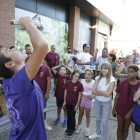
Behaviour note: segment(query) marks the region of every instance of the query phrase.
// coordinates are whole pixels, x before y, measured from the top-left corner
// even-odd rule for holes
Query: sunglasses
[[[74,52],[79,52],[76,50],[74,50]]]
[[[91,47],[87,47],[85,48],[89,48]]]
[[[15,46],[11,46],[9,49],[17,48]]]

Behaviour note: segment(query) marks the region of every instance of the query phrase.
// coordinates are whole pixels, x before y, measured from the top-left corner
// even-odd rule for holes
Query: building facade
[[[32,17],[37,14],[41,15],[43,19],[43,24],[44,28],[42,32],[47,40],[49,41],[49,45],[56,45],[56,48],[59,54],[60,52],[63,59],[63,55],[66,51],[67,46],[72,47],[70,48],[78,47],[80,51],[82,51],[82,47],[85,42],[91,46],[90,51],[91,54],[94,55],[94,51],[97,47],[99,50],[99,55],[104,47],[108,47],[108,40],[111,33],[112,27],[114,22],[111,20],[96,8],[87,1],[85,0],[56,0],[1,0],[0,7],[0,12],[1,18],[0,25],[1,29],[0,38],[0,44],[10,48],[10,45],[16,45],[23,52],[25,44],[31,43],[28,36],[25,32],[19,31],[19,27],[10,26],[8,22],[12,19],[18,19],[23,16],[30,16]]]

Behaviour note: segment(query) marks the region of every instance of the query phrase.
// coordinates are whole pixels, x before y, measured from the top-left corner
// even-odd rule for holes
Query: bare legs
[[[56,85],[57,81],[56,77],[52,78],[54,79],[54,87],[56,90]]]
[[[81,125],[81,123],[84,113],[84,107],[79,106],[79,114],[78,121],[78,125]]]
[[[118,123],[117,136],[117,140],[126,140],[128,135],[129,128],[131,123],[131,122],[130,118],[129,120],[125,120],[124,118],[119,116],[118,114],[117,117]]]
[[[57,117],[60,117],[62,107],[58,107],[57,110]],[[66,109],[62,109],[64,110],[64,116],[66,120],[67,118],[67,113]]]
[[[86,127],[89,128],[90,122],[90,114],[91,108],[86,108]]]
[[[81,125],[82,120],[84,113],[84,108],[86,111],[86,127],[89,128],[90,122],[90,114],[91,108],[85,108],[80,106],[79,109],[79,114],[78,121],[78,125]]]

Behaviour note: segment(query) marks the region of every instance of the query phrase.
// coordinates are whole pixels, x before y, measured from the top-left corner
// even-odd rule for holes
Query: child
[[[66,66],[62,65],[63,66],[57,66],[52,68],[53,73],[56,75],[56,79],[58,79],[56,87],[55,95],[56,99],[57,107],[57,118],[54,124],[58,124],[60,122],[60,118],[61,110],[63,106],[64,100],[64,87],[63,87],[67,80],[70,80],[70,76],[68,75],[66,75],[67,69],[72,73],[74,71]],[[65,117],[63,125],[64,127],[67,126],[67,113],[65,108],[64,110],[64,117]],[[56,71],[59,67],[60,68],[59,73]]]
[[[22,53],[15,48],[11,49],[6,48],[2,46],[0,46],[0,77],[6,78],[3,81],[4,90],[5,94],[5,98],[6,104],[11,121],[11,131],[9,140],[47,140],[47,137],[44,122],[43,110],[42,93],[38,85],[33,79],[37,72],[48,50],[48,44],[43,36],[40,31],[34,27],[32,20],[30,17],[23,17],[19,19],[19,21],[21,26],[21,30],[26,30],[28,33],[32,42],[34,50],[29,60],[26,64],[26,66],[23,66],[23,62],[24,63],[27,56],[27,55]]]
[[[112,99],[111,95],[113,91],[115,84],[115,79],[112,75],[112,71],[111,64],[107,62],[106,62],[101,65],[101,70],[100,75],[95,78],[95,83],[93,87],[93,91],[92,91],[95,96],[96,94],[95,103],[95,107],[96,113],[95,111],[96,119],[96,133],[92,134],[94,135],[89,136],[89,139],[100,138],[100,140],[107,140],[109,125],[109,120],[112,108]],[[101,134],[99,133],[102,132]]]
[[[67,131],[66,129],[65,133],[68,137],[72,137],[73,134],[75,130],[75,114],[77,110],[81,99],[81,95],[83,91],[84,91],[83,86],[79,81],[81,79],[82,75],[80,71],[78,70],[74,70],[72,74],[71,75],[71,80],[69,80],[65,83],[64,88],[65,88],[64,97],[64,103],[63,105],[64,109],[66,105],[67,110],[68,121],[67,122]]]
[[[76,133],[80,133],[81,129],[81,124],[82,118],[84,114],[84,108],[86,112],[86,127],[85,136],[89,136],[90,135],[90,131],[89,127],[90,123],[90,113],[92,106],[92,101],[91,96],[93,99],[94,95],[92,97],[92,92],[93,86],[95,81],[91,79],[93,76],[93,71],[90,69],[86,69],[85,72],[85,79],[82,79],[81,82],[82,83],[84,88],[84,92],[82,92],[82,97],[80,105],[79,109],[80,107],[80,110],[78,120],[78,128],[76,132]]]
[[[48,130],[52,130],[52,128],[47,124],[46,115],[46,107],[47,99],[49,99],[49,95],[51,84],[51,72],[49,67],[45,65],[40,64],[42,65],[40,66],[39,70],[34,78],[34,79],[38,84],[43,94],[43,104],[44,116],[45,128]],[[26,64],[28,60],[29,60],[30,56],[28,56],[25,61]]]
[[[77,70],[77,66],[76,61],[77,61],[77,57],[75,57],[72,59],[74,64],[73,69],[73,70]]]
[[[131,123],[130,117],[136,103],[133,100],[133,96],[136,91],[137,91],[140,86],[140,81],[137,80],[137,77],[139,69],[138,66],[134,65],[129,65],[127,69],[127,76],[128,78],[120,82],[116,90],[117,93],[113,109],[112,115],[113,115],[117,112],[118,129],[117,130],[117,139],[119,140],[124,139],[122,140],[126,140],[128,135],[129,127]]]
[[[135,103],[136,101],[137,103],[131,115],[131,123],[133,135],[133,140],[139,140],[140,138],[140,86],[138,90],[134,95],[133,101],[134,99]]]
[[[116,73],[117,71],[117,64],[115,63],[116,57],[116,55],[111,53],[108,55],[109,64],[110,62],[112,69],[112,76],[115,77],[116,77],[115,71]]]

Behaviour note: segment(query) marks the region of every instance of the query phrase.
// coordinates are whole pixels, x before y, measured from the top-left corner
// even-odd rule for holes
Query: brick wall
[[[94,50],[97,48],[98,38],[98,29],[96,28],[92,28],[91,39],[91,55],[94,56],[95,54]],[[97,25],[99,24],[99,20],[95,18],[93,19],[92,20],[92,26]]]
[[[69,44],[68,42],[69,46],[70,47],[71,47],[73,53],[73,48],[78,47],[78,43],[79,31],[79,27],[80,13],[80,9],[79,8],[75,6],[71,6],[70,9],[69,25]]]
[[[15,27],[10,25],[10,23],[9,25],[11,19],[15,19],[15,0],[0,0],[0,45],[2,45],[6,47],[9,47],[15,44]]]

